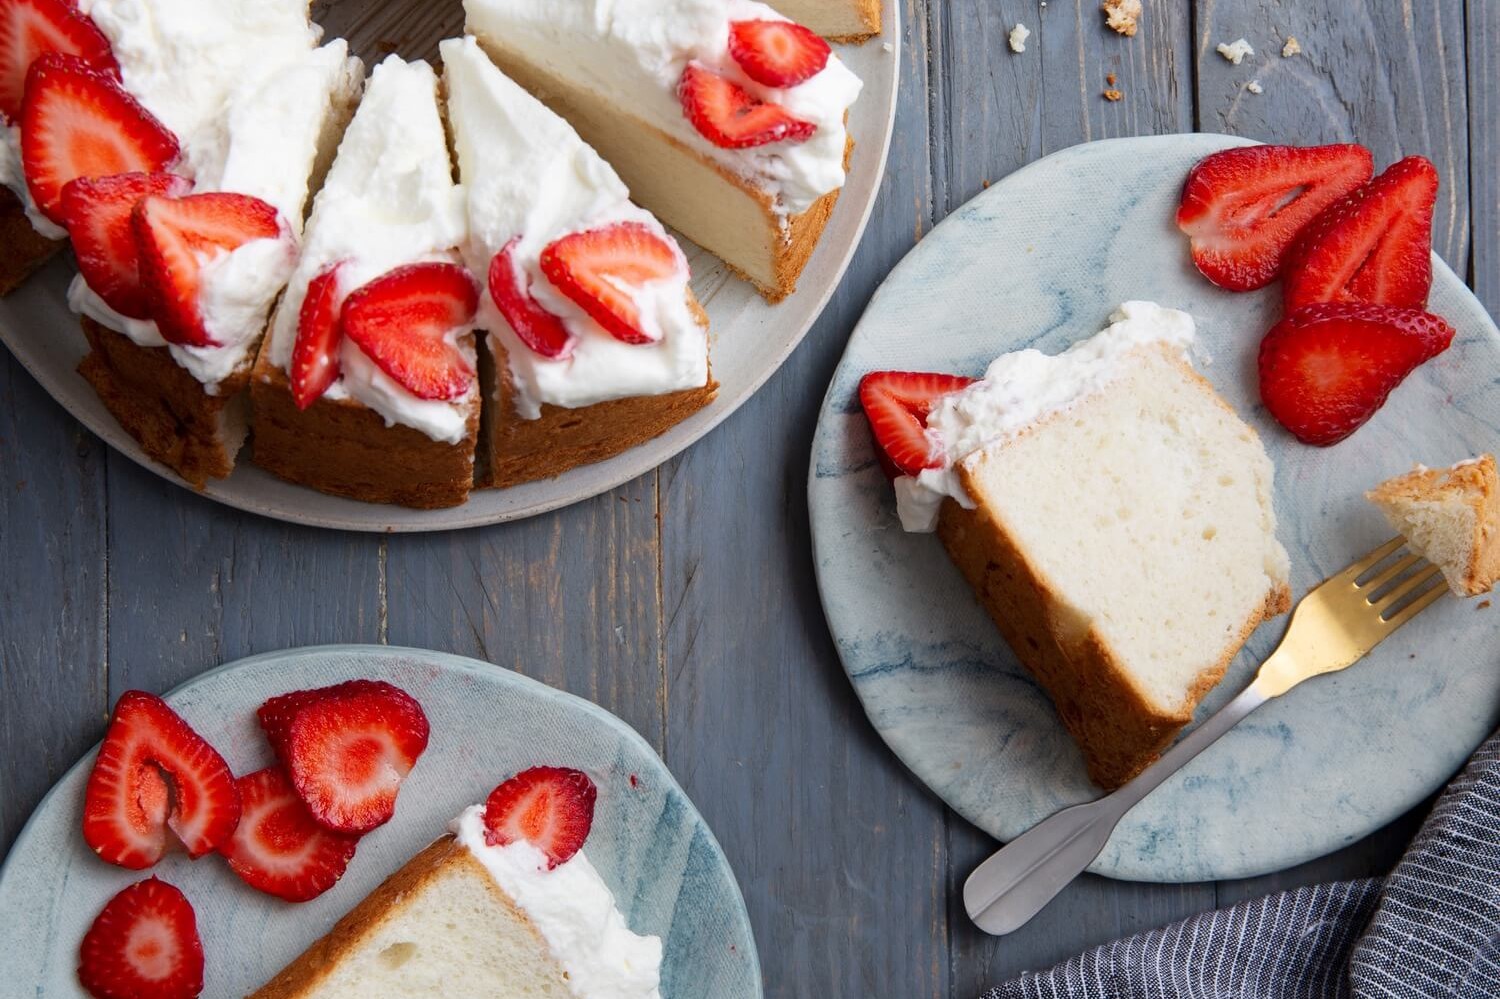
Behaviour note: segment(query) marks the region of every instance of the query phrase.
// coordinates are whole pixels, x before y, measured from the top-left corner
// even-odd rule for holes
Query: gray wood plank
[[[1500,315],[1500,177],[1496,171],[1500,161],[1500,4],[1489,0],[1471,0],[1467,5],[1467,43],[1470,161],[1474,166],[1470,173],[1470,205],[1473,234],[1470,275],[1471,285],[1492,316]]]

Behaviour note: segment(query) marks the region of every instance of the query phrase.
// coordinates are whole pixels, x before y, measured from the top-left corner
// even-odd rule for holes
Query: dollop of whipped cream
[[[483,804],[468,807],[449,826],[455,837],[485,867],[500,888],[524,910],[567,975],[572,993],[580,999],[660,999],[659,982],[662,946],[659,937],[637,935],[629,929],[609,889],[582,851],[566,862],[549,871],[545,854],[524,841],[495,847],[485,841]]]
[[[625,95],[637,115],[685,145],[772,193],[778,213],[795,215],[844,182],[845,114],[862,89],[861,80],[834,54],[819,74],[791,88],[770,88],[749,79],[728,52],[729,24],[741,20],[789,20],[769,7],[753,0],[568,0],[465,0],[467,30],[489,43],[526,52],[528,58],[597,92],[618,99]],[[817,127],[813,137],[802,143],[780,142],[748,149],[723,149],[706,140],[685,117],[676,91],[684,69],[691,60],[703,64],[761,99],[781,105],[797,117]]]
[[[1031,349],[1004,354],[992,361],[982,379],[940,400],[927,417],[927,437],[943,453],[944,465],[924,470],[917,477],[901,476],[893,483],[902,527],[910,533],[935,531],[941,503],[950,497],[969,510],[975,506],[954,469],[970,455],[1003,442],[1044,417],[1064,409],[1104,388],[1118,373],[1121,358],[1144,345],[1163,344],[1187,353],[1195,341],[1195,324],[1190,314],[1144,301],[1126,301],[1110,317],[1111,326],[1053,356]]]
[[[20,146],[20,129],[18,125],[0,122],[0,182],[15,194],[33,228],[40,234],[49,239],[57,240],[67,237],[66,229],[48,219],[38,210],[25,182]]]

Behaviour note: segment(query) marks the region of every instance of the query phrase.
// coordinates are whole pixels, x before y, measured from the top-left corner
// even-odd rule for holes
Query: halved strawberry
[[[790,21],[750,20],[730,22],[728,49],[730,54],[749,78],[766,86],[784,88],[799,85],[824,70],[832,51],[827,42],[808,28]]]
[[[531,295],[523,274],[513,255],[513,249],[520,239],[517,235],[491,261],[488,276],[488,289],[493,301],[519,339],[529,348],[541,356],[557,360],[565,359],[570,356],[576,344],[576,339],[567,329],[561,319],[544,309]]]
[[[1418,310],[1359,303],[1328,303],[1307,306],[1282,320],[1266,334],[1259,351],[1260,393],[1271,415],[1303,443],[1326,446],[1342,441],[1372,417],[1395,387],[1418,366],[1448,348],[1455,332],[1441,317]]]
[[[315,821],[280,766],[267,768],[239,778],[237,784],[242,803],[242,816],[233,836],[219,848],[233,871],[251,887],[292,902],[308,901],[332,887],[342,876],[355,853],[359,837],[329,831]]]
[[[814,134],[817,126],[797,118],[781,105],[760,100],[738,85],[696,62],[690,62],[684,70],[678,90],[685,116],[704,137],[721,148],[750,148],[777,142],[804,142]]]
[[[336,263],[317,274],[308,284],[300,312],[289,377],[291,390],[296,407],[305,410],[320,398],[340,374],[338,350],[342,335],[340,320],[342,301],[338,276],[340,264]]]
[[[343,332],[388,375],[419,398],[446,400],[462,396],[474,381],[474,368],[457,344],[455,334],[462,333],[474,319],[478,303],[477,290],[466,269],[454,263],[431,262],[407,265],[392,270],[352,292],[344,302],[342,318]]]
[[[547,856],[550,870],[572,858],[582,846],[591,828],[597,792],[595,785],[587,775],[575,769],[541,766],[522,771],[496,787],[487,798],[485,813],[485,837],[490,846],[526,841]]]
[[[133,869],[149,868],[167,851],[169,828],[194,859],[211,851],[228,838],[239,819],[240,804],[232,775],[223,758],[159,697],[135,689],[120,696],[86,786],[82,834],[91,848],[106,862]]]
[[[1308,304],[1331,301],[1361,301],[1407,308],[1424,308],[1432,281],[1431,252],[1432,217],[1440,180],[1433,163],[1421,156],[1409,156],[1397,162],[1372,181],[1325,209],[1305,228],[1288,253],[1283,287],[1284,305],[1288,314]]]
[[[942,467],[943,454],[925,434],[925,421],[934,404],[942,397],[972,384],[974,379],[957,375],[895,371],[870,372],[862,378],[859,389],[860,402],[869,422],[883,467],[892,478],[901,475],[916,476],[922,469]]]
[[[253,196],[226,192],[210,192],[179,197],[149,196],[138,202],[132,214],[132,225],[140,256],[140,269],[151,316],[156,322],[164,339],[173,344],[196,346],[217,346],[218,342],[206,327],[199,303],[202,267],[253,240],[278,238],[284,232],[275,207]]]
[[[138,246],[131,223],[131,214],[138,201],[151,194],[178,198],[193,189],[190,180],[168,173],[128,173],[99,178],[79,177],[62,187],[61,210],[81,273],[90,288],[119,314],[136,319],[149,319],[149,304],[140,279]]]
[[[1369,149],[1351,143],[1310,147],[1262,145],[1227,149],[1207,156],[1193,167],[1186,180],[1177,214],[1177,226],[1190,237],[1193,261],[1208,280],[1231,291],[1248,291],[1268,285],[1281,269],[1285,252],[1302,228],[1326,207],[1367,181],[1374,170]]]
[[[326,829],[349,834],[363,834],[391,819],[400,785],[426,747],[429,736],[429,723],[416,699],[388,682],[361,680],[309,693],[295,711],[282,734],[277,721],[267,728],[297,792],[316,821]]]
[[[20,118],[22,167],[30,194],[45,216],[62,225],[61,188],[77,177],[101,177],[130,172],[153,173],[163,171],[176,160],[180,151],[175,136],[132,97],[109,74],[93,68],[77,57],[53,53],[38,57],[29,70]]]
[[[35,60],[49,52],[76,56],[84,63],[110,76],[118,77],[119,70],[109,42],[89,18],[81,14],[69,0],[0,0],[0,120],[14,124],[20,117],[28,71]]]
[[[644,328],[634,296],[643,285],[685,272],[686,264],[677,246],[642,223],[625,222],[566,235],[548,245],[540,255],[540,267],[550,282],[619,341],[636,345],[655,342],[662,334]]]
[[[85,934],[80,947],[78,978],[85,990],[96,999],[192,999],[203,991],[204,955],[193,908],[178,888],[153,876],[122,889],[104,907]]]
[[[302,708],[348,685],[335,685],[330,687],[290,691],[270,698],[257,709],[257,717],[268,741],[279,758],[285,759],[288,733],[292,722]],[[350,681],[349,683],[372,683],[375,681]]]

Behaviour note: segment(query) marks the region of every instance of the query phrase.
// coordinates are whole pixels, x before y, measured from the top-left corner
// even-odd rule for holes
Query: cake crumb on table
[[[1246,39],[1241,38],[1229,44],[1221,43],[1217,45],[1216,51],[1227,60],[1236,65],[1240,64],[1246,56],[1253,56],[1255,51]]]
[[[1137,32],[1139,19],[1142,15],[1142,0],[1103,0],[1101,9],[1105,13],[1108,27],[1122,35],[1132,38]]]
[[[1281,52],[1282,58],[1289,58],[1299,54],[1302,50],[1301,46],[1298,40],[1295,36],[1289,36],[1282,48]]]
[[[1016,53],[1024,53],[1026,49],[1026,42],[1032,32],[1022,23],[1017,23],[1008,35],[1008,43],[1011,50]]]
[[[1122,90],[1114,89],[1108,89],[1103,92],[1103,97],[1110,102],[1117,102],[1121,100],[1123,96]]]
[[[1251,80],[1246,86],[1246,90],[1253,94],[1259,95],[1264,93],[1264,89],[1259,80]]]
[[[1106,83],[1113,88],[1117,81],[1117,76],[1113,72],[1106,75]]]

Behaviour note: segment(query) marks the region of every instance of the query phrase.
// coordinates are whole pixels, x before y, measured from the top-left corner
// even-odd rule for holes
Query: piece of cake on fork
[[[1500,480],[1493,455],[1483,454],[1446,468],[1432,469],[1419,465],[1412,471],[1383,482],[1365,495],[1379,508],[1393,528],[1405,537],[1411,550],[1440,567],[1451,590],[1461,596],[1475,596],[1489,591],[1500,574]]]

